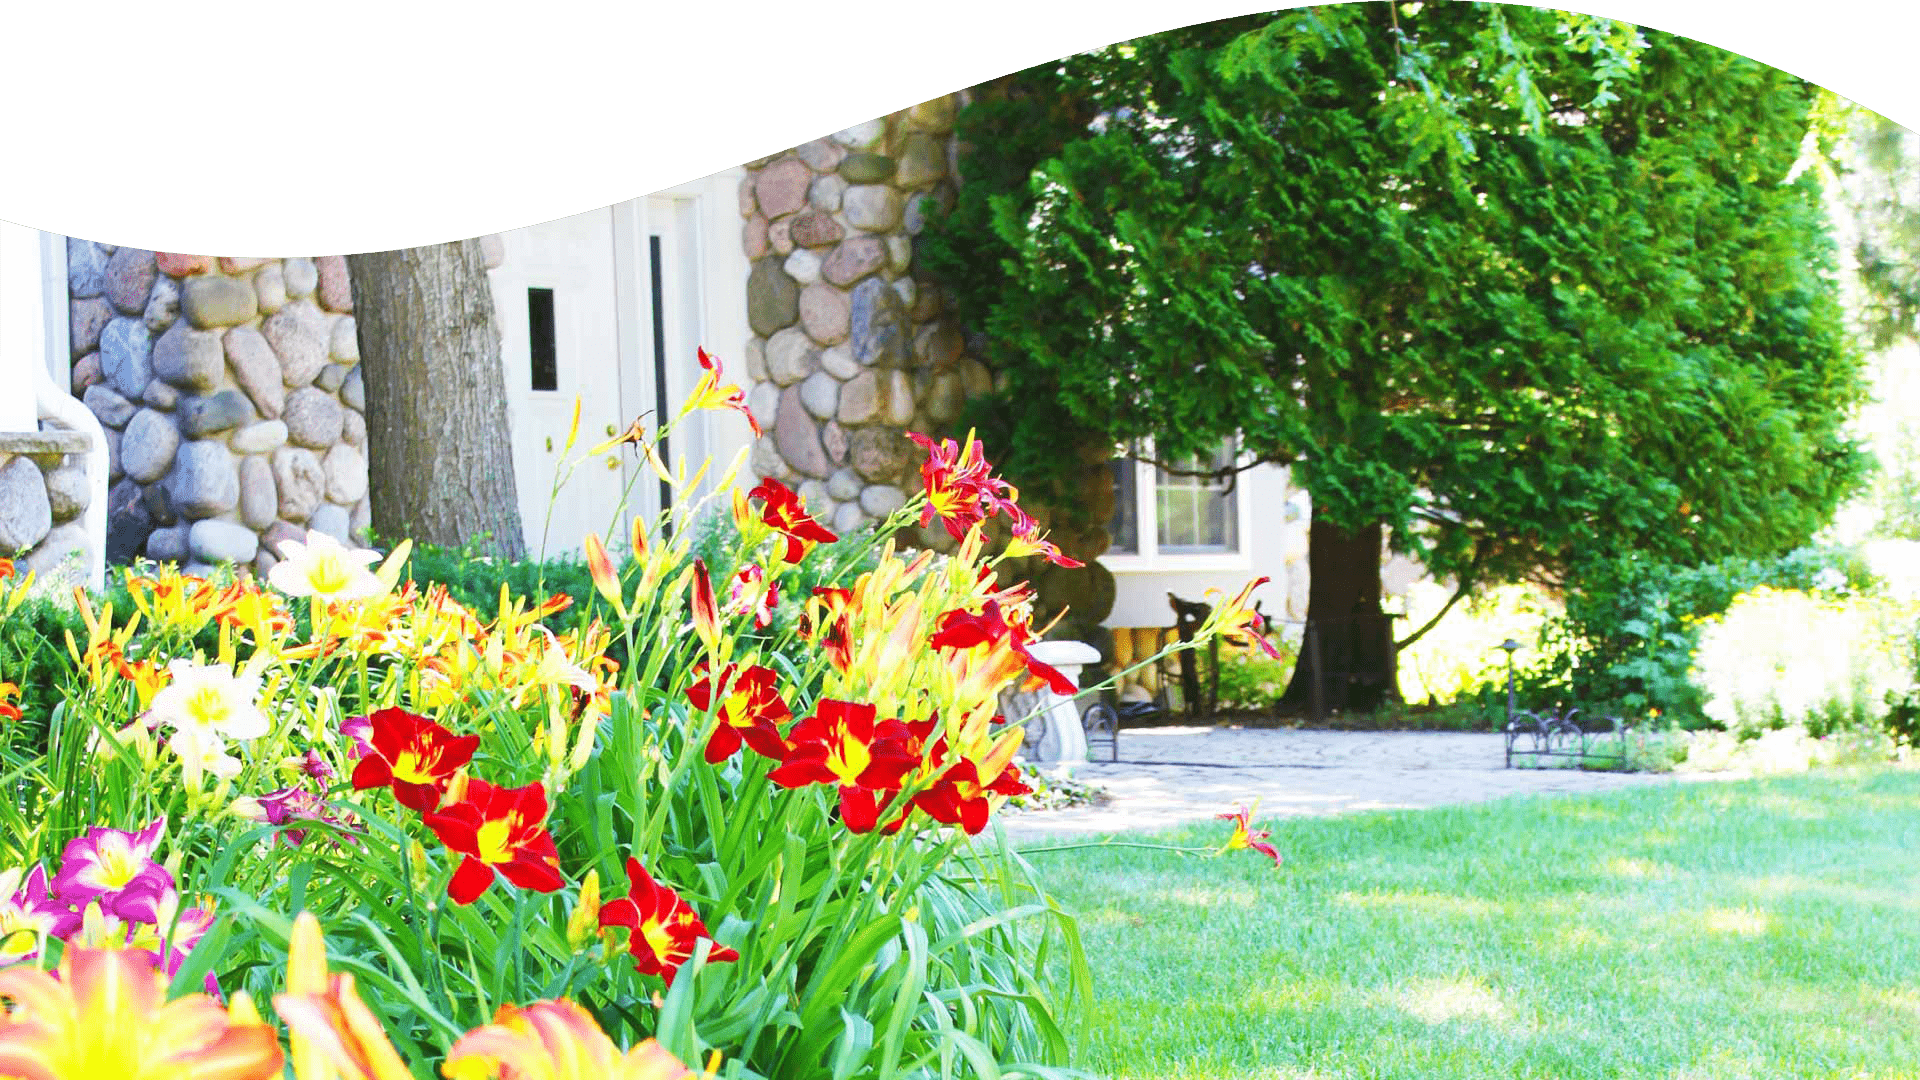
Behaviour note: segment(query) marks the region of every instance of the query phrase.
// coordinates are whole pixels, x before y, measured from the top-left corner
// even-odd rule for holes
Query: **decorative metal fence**
[[[1507,768],[1538,768],[1565,767],[1563,763],[1570,763],[1575,767],[1598,769],[1625,769],[1627,765],[1626,731],[1619,717],[1607,717],[1610,727],[1601,731],[1590,731],[1577,719],[1578,709],[1560,710],[1555,709],[1540,713],[1524,710],[1514,712],[1505,730]]]

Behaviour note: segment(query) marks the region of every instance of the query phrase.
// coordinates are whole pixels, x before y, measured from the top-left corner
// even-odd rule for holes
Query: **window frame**
[[[1245,486],[1246,472],[1242,472],[1234,487],[1234,513],[1236,524],[1236,549],[1231,551],[1164,552],[1159,549],[1158,484],[1158,467],[1147,461],[1135,459],[1131,463],[1134,469],[1135,516],[1138,550],[1131,552],[1106,552],[1097,560],[1113,573],[1168,571],[1196,572],[1221,571],[1251,571],[1252,500],[1248,498]],[[1250,464],[1243,452],[1236,456],[1236,463],[1243,466]],[[1151,443],[1143,439],[1143,445],[1150,454]]]

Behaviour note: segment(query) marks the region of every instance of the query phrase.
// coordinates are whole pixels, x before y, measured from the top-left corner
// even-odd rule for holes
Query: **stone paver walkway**
[[[1682,780],[1683,776],[1505,768],[1504,737],[1498,734],[1398,732],[1374,733],[1165,726],[1121,732],[1119,763],[1091,762],[1074,769],[1075,778],[1104,788],[1113,799],[1105,805],[1010,814],[1002,820],[1015,838],[1162,829],[1212,818],[1239,803],[1259,798],[1259,816],[1322,815],[1379,809],[1416,808],[1475,802],[1519,794],[1602,791]],[[1107,752],[1103,743],[1093,748],[1096,755]]]

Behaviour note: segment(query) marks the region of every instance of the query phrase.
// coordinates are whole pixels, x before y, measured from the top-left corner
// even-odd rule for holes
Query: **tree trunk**
[[[451,547],[476,541],[500,556],[520,559],[526,551],[515,486],[503,365],[484,257],[477,240],[347,256],[366,388],[366,418],[372,522],[377,535]]]
[[[1398,697],[1397,664],[1390,618],[1381,612],[1381,559],[1383,528],[1377,524],[1352,531],[1323,518],[1316,509],[1310,524],[1308,629],[1314,647],[1303,647],[1293,677],[1279,705],[1286,710],[1309,710],[1315,699],[1315,660],[1320,668],[1320,688],[1326,710],[1369,712]]]

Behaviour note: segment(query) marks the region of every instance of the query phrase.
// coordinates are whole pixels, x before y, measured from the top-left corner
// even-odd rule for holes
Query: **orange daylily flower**
[[[17,703],[20,697],[20,688],[16,683],[0,681],[0,720],[13,721],[18,721],[22,719],[22,712]]]
[[[341,1077],[345,1080],[412,1080],[411,1070],[392,1045],[375,1014],[359,999],[352,974],[330,975],[327,968],[324,941],[316,918],[304,911],[295,917],[288,952],[287,991],[273,998],[274,1009],[288,1026],[293,1071],[297,1080]]]
[[[64,953],[56,976],[26,964],[0,970],[0,996],[13,1002],[12,1011],[0,1018],[0,1076],[25,1080],[76,1080],[82,1078],[229,1080],[278,1080],[284,1059],[273,1030],[251,1015],[251,1005],[237,997],[232,1013],[203,992],[166,1002],[167,979],[150,953],[141,950],[74,947]]]
[[[525,1006],[502,1005],[491,1023],[468,1032],[452,1045],[443,1073],[452,1080],[656,1080],[700,1080],[696,1074],[651,1037],[627,1052],[620,1051],[587,1011],[569,1000],[548,1000]]]
[[[722,366],[718,358],[711,355],[703,348],[698,348],[697,359],[704,372],[693,389],[681,411],[682,417],[695,410],[718,409],[734,409],[746,417],[753,435],[757,438],[763,434],[761,428],[748,407],[745,392],[737,385],[721,383]]]
[[[1203,633],[1209,626],[1228,639],[1258,647],[1272,659],[1283,659],[1280,651],[1267,636],[1267,618],[1246,604],[1254,590],[1270,581],[1270,577],[1262,576],[1248,583],[1233,597],[1218,604],[1202,628]],[[1218,595],[1219,590],[1208,590],[1209,595]]]
[[[1233,821],[1233,831],[1221,850],[1253,850],[1271,858],[1276,866],[1281,865],[1282,857],[1274,846],[1264,841],[1271,835],[1268,830],[1255,830],[1251,828],[1251,817],[1258,805],[1258,799],[1250,806],[1237,806],[1234,812],[1216,815],[1217,819]]]

